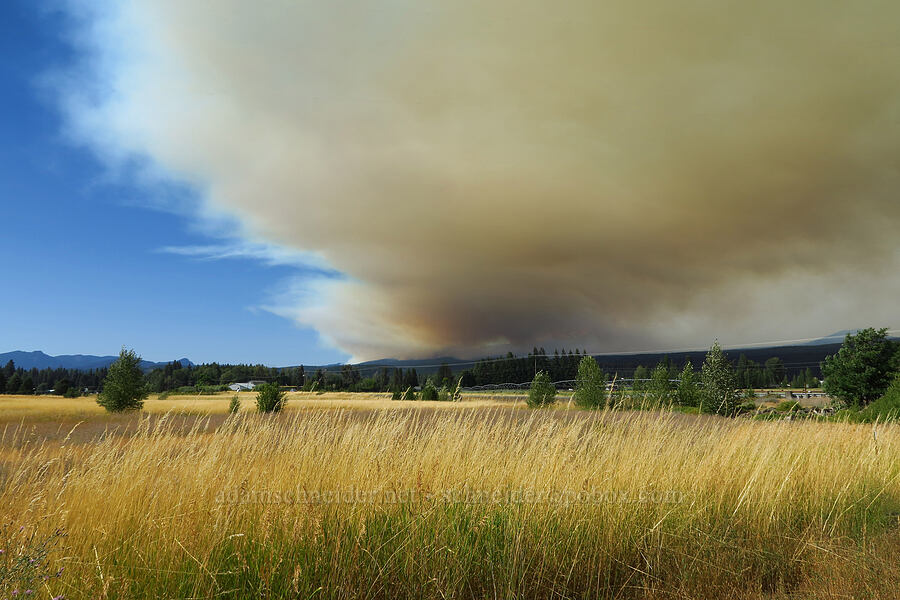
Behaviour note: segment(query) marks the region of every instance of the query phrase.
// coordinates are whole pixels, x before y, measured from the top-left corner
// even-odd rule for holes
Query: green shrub
[[[606,403],[606,376],[592,356],[586,356],[579,362],[575,388],[574,401],[579,407],[591,409],[602,408]]]
[[[800,402],[796,400],[786,400],[779,403],[775,408],[776,411],[781,412],[792,412],[799,409],[801,406]]]
[[[744,413],[755,412],[757,409],[756,403],[748,400],[743,402],[739,407],[739,412]]]
[[[556,402],[556,389],[551,380],[549,375],[543,371],[539,371],[535,376],[531,385],[527,399],[528,406],[534,408],[547,406]]]
[[[425,385],[421,391],[420,400],[425,401],[435,401],[439,399],[438,391],[431,379],[430,378],[426,381]]]
[[[257,393],[257,400],[256,402],[259,412],[269,413],[274,412],[280,412],[284,407],[286,400],[286,395],[276,383],[267,383],[256,387]]]
[[[241,405],[240,400],[238,394],[234,394],[231,399],[229,405],[229,413],[234,414],[238,413],[240,409]]]
[[[900,419],[900,373],[894,379],[885,394],[877,400],[871,403],[864,409],[855,414],[852,418],[854,421],[868,423],[877,421],[882,422]]]

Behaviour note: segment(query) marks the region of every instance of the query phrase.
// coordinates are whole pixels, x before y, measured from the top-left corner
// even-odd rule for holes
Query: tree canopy
[[[137,355],[133,349],[127,349],[123,347],[117,360],[110,365],[108,373],[103,383],[103,388],[97,399],[97,403],[112,412],[116,412],[128,410],[138,410],[142,408],[144,399],[150,394],[144,379],[143,373],[140,367],[141,357]]]
[[[900,368],[900,344],[887,338],[887,329],[867,328],[847,335],[838,353],[826,358],[822,368],[825,379],[824,390],[830,395],[852,405],[865,405],[883,395],[888,388],[895,374]]]

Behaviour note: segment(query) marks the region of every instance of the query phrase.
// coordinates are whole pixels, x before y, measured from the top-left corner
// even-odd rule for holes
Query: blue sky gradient
[[[115,354],[122,345],[133,347],[146,359],[156,361],[187,357],[196,362],[259,362],[271,365],[318,364],[342,361],[349,355],[324,345],[315,331],[298,327],[292,321],[262,309],[287,281],[302,279],[311,270],[257,259],[232,258],[217,260],[162,251],[169,246],[179,248],[222,244],[185,215],[152,207],[173,190],[128,182],[128,177],[114,176],[86,149],[67,140],[58,107],[43,80],[49,74],[79,59],[65,39],[66,24],[61,14],[36,10],[31,3],[15,1],[0,4],[0,211],[0,253],[5,259],[0,309],[0,351],[42,350],[50,354]]]

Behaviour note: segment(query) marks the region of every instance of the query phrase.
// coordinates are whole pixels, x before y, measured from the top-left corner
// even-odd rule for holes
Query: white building
[[[228,385],[229,389],[236,392],[245,391],[252,391],[256,387],[265,383],[264,381],[258,381],[254,380],[249,382],[239,383],[235,383]]]

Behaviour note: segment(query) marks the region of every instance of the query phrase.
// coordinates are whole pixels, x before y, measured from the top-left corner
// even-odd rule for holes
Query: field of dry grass
[[[10,597],[13,586],[33,585],[38,597],[95,598],[744,598],[896,598],[900,582],[900,427],[835,423],[729,420],[661,412],[584,412],[565,405],[532,412],[508,397],[473,396],[460,403],[392,402],[385,396],[352,394],[292,395],[285,414],[261,416],[250,410],[254,394],[242,394],[243,412],[227,416],[228,395],[147,400],[145,415],[104,415],[87,399],[70,400],[0,397],[0,577],[8,573],[0,598]],[[28,552],[46,566],[47,579],[23,580],[31,571],[8,567]]]

